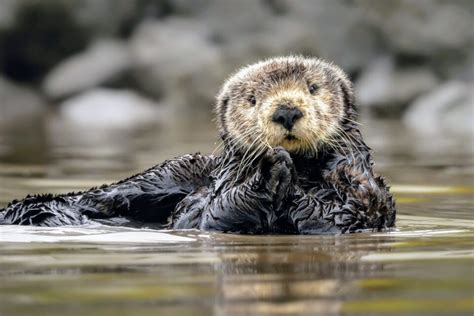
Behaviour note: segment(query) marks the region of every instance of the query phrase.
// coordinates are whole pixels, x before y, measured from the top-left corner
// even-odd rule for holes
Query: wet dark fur
[[[52,226],[84,224],[93,220],[114,223],[108,219],[123,217],[144,223],[161,223],[166,228],[207,230],[258,234],[273,233],[307,234],[351,232],[367,229],[377,230],[395,226],[395,208],[394,201],[383,179],[373,174],[373,163],[368,146],[363,141],[358,126],[355,122],[356,114],[350,83],[335,77],[335,82],[343,96],[345,116],[340,123],[352,141],[348,144],[342,141],[336,146],[323,146],[316,155],[289,153],[279,146],[261,154],[244,170],[240,170],[244,153],[234,142],[226,129],[223,115],[228,101],[225,97],[218,99],[218,113],[224,148],[222,156],[188,155],[166,161],[144,172],[114,184],[83,192],[57,196],[49,195],[28,197],[20,201],[14,201],[0,212],[0,224],[10,224]],[[293,75],[298,69],[291,68],[274,73],[282,77]]]

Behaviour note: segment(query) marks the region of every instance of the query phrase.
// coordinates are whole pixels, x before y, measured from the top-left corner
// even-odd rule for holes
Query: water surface
[[[474,311],[474,283],[473,156],[472,139],[460,137],[422,137],[411,133],[397,123],[373,121],[364,125],[367,142],[374,148],[378,171],[387,176],[397,199],[398,215],[397,228],[389,232],[374,232],[337,236],[248,236],[190,231],[163,231],[94,225],[90,226],[51,228],[0,226],[0,315],[210,315],[402,315],[472,315]],[[131,131],[100,131],[62,125],[52,117],[39,124],[22,124],[0,131],[0,205],[29,193],[72,191],[119,179],[173,156],[193,151],[212,152],[216,145],[214,126],[207,121],[189,121]]]

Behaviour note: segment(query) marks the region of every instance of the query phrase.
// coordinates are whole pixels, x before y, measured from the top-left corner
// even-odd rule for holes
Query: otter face
[[[352,94],[351,85],[345,74],[337,67],[317,59],[298,57],[281,57],[258,63],[244,68],[231,77],[224,85],[219,95],[216,110],[219,127],[225,138],[244,149],[260,149],[281,146],[293,153],[316,154],[320,145],[333,141],[342,130],[341,122],[348,115],[348,107],[352,106]]]

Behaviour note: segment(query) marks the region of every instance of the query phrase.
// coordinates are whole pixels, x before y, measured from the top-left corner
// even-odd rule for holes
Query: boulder
[[[226,61],[234,66],[253,62],[260,58],[276,55],[291,54],[307,54],[322,57],[339,65],[349,72],[357,71],[371,62],[377,53],[378,40],[373,34],[373,30],[365,20],[364,11],[348,2],[334,1],[321,1],[317,2],[309,0],[291,1],[214,1],[212,6],[206,7],[196,15],[197,20],[204,22],[212,30],[213,36],[217,39],[223,50]],[[239,11],[245,11],[246,15],[235,15]]]
[[[379,114],[394,115],[399,115],[404,108],[413,100],[421,94],[431,90],[438,84],[438,79],[429,69],[421,66],[404,68],[397,68],[392,58],[388,57],[382,57],[377,60],[364,71],[355,83],[355,91],[357,103],[362,107],[366,107]]]
[[[21,82],[36,84],[60,61],[84,49],[91,38],[87,29],[78,23],[74,17],[73,9],[68,1],[46,1],[22,0],[15,3],[14,13],[11,17],[12,21],[4,28],[0,28],[0,71],[7,77],[16,81]]]
[[[40,95],[39,95],[32,89],[17,84],[0,77],[0,123],[2,126],[7,125],[13,125],[17,124],[19,120],[37,117],[46,111],[46,106]]]
[[[442,135],[447,133],[468,135],[472,137],[474,134],[474,82],[448,81],[416,99],[404,115],[403,120],[406,125],[416,131],[423,134],[437,135]]]
[[[474,2],[464,0],[442,1],[414,1],[410,0],[386,1],[358,0],[358,4],[364,9],[367,20],[375,26],[382,33],[384,40],[392,51],[419,56],[431,56],[441,50],[468,50],[466,43],[472,43],[474,35],[472,31],[473,23]]]
[[[211,34],[207,26],[192,19],[170,18],[161,22],[147,22],[142,25],[133,36],[131,43],[131,50],[135,72],[135,78],[141,89],[154,96],[163,97],[174,106],[190,110],[204,105],[208,107],[213,101],[214,96],[224,78],[225,70],[220,49],[211,40]]]
[[[143,125],[155,123],[163,119],[163,110],[153,101],[143,97],[131,90],[118,90],[100,88],[84,92],[61,103],[59,110],[59,114],[62,119],[66,120],[72,124],[79,125],[89,128],[101,128],[106,129],[110,128],[123,129],[142,127]]]
[[[55,98],[62,98],[108,82],[120,76],[130,67],[131,61],[128,51],[127,45],[121,42],[112,40],[98,40],[86,50],[70,57],[61,62],[48,73],[43,83],[43,90],[48,97]]]
[[[14,17],[13,19],[16,6],[18,0],[2,0],[4,1],[0,1],[0,28],[7,28],[13,23]]]
[[[472,66],[472,57],[474,45],[474,31],[472,33],[474,16],[474,2],[467,0],[437,1],[414,1],[408,0],[388,1],[357,0],[358,7],[364,11],[364,20],[373,27],[372,37],[377,37],[379,48],[396,56],[400,60],[412,64],[416,64],[420,62],[429,63],[429,68],[445,79],[472,79],[474,75],[474,70]]]
[[[322,1],[300,0],[298,1],[287,1],[287,16],[301,26],[301,30],[293,36],[300,36],[304,33],[307,38],[306,47],[300,48],[295,52],[309,53],[323,58],[336,63],[348,72],[357,72],[369,64],[376,57],[380,50],[380,41],[376,35],[378,30],[372,24],[367,21],[366,10],[360,6],[351,1]]]

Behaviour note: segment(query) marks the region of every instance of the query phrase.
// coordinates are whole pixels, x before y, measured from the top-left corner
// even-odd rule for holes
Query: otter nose
[[[299,109],[294,107],[290,107],[286,105],[279,105],[277,109],[274,113],[272,117],[272,121],[279,124],[283,125],[287,130],[291,131],[296,121],[301,118],[303,114]]]

